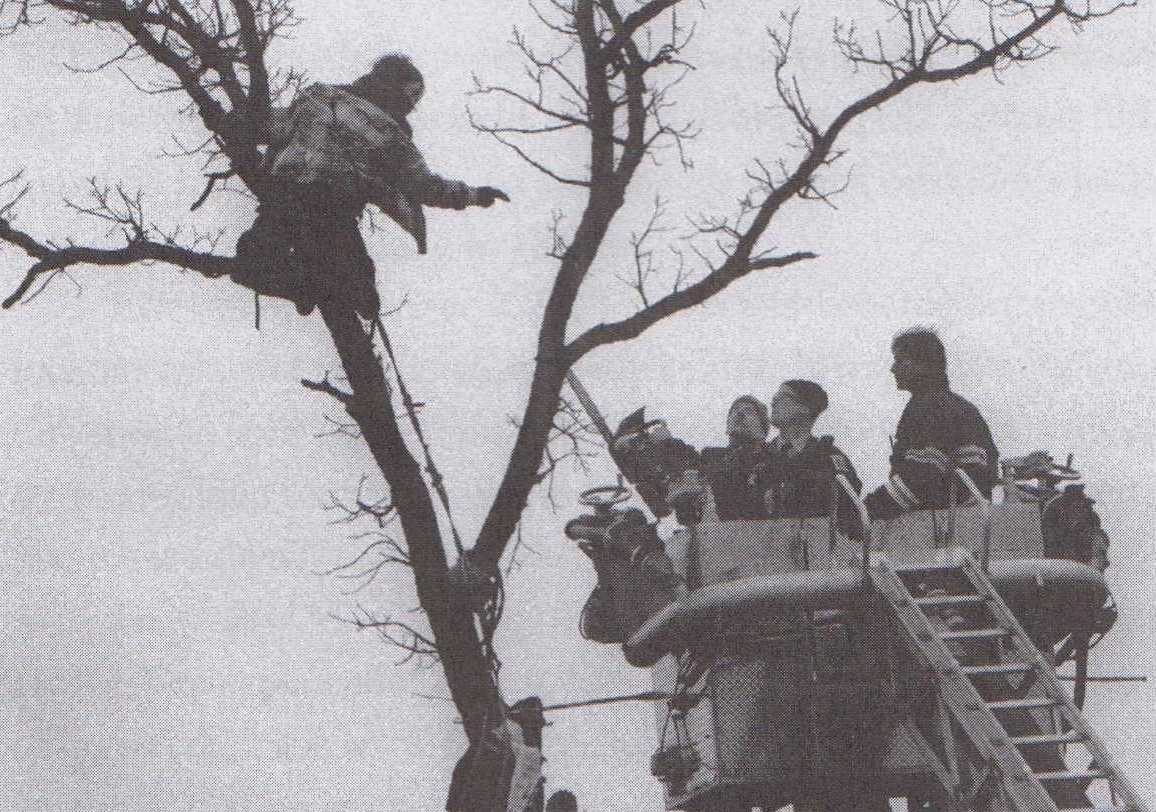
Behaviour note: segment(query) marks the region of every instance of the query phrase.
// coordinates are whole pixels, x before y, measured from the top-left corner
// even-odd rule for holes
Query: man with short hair
[[[766,439],[769,433],[770,421],[767,406],[752,395],[742,395],[733,402],[728,412],[726,428],[729,441],[727,448],[704,448],[700,454],[703,473],[709,482],[719,521],[768,518],[760,483],[761,471],[767,449]]]
[[[302,91],[289,108],[272,108],[265,132],[255,135],[256,142],[269,145],[264,165],[273,182],[263,195],[255,223],[238,241],[235,281],[260,293],[295,300],[300,312],[307,314],[317,302],[338,301],[353,305],[363,318],[374,318],[381,307],[374,281],[374,268],[357,224],[365,205],[372,202],[414,238],[420,254],[426,252],[426,228],[422,206],[458,209],[474,206],[487,207],[508,197],[496,187],[473,187],[432,173],[414,144],[407,117],[424,93],[424,78],[407,56],[389,53],[376,61],[370,72],[347,85],[314,84]]]
[[[822,387],[814,381],[795,379],[783,382],[772,400],[770,422],[780,433],[768,445],[761,472],[759,485],[763,492],[768,515],[772,518],[805,518],[830,515],[832,505],[832,487],[838,487],[834,476],[843,475],[857,493],[862,485],[847,457],[835,445],[831,436],[816,437],[813,432],[816,421],[828,406],[828,396]],[[845,530],[850,532],[858,528],[858,515],[849,495],[839,488],[839,520]]]
[[[910,392],[911,397],[900,419],[893,445],[890,476],[887,482],[867,497],[866,504],[872,519],[886,519],[917,509],[940,508],[948,506],[951,483],[956,468],[962,468],[986,497],[997,482],[998,453],[987,424],[976,407],[950,389],[947,375],[945,349],[937,334],[931,328],[915,327],[897,335],[892,344],[894,362],[891,368],[898,389]]]

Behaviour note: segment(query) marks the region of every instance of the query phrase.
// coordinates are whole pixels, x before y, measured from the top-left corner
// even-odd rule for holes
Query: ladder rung
[[[1039,781],[1085,781],[1110,777],[1110,773],[1102,770],[1094,769],[1089,770],[1036,773],[1035,776]]]
[[[1024,746],[1077,743],[1085,740],[1081,735],[1075,732],[1067,732],[1069,733],[1051,734],[1033,735],[1013,737],[1009,740],[1015,745]]]
[[[1001,628],[991,628],[987,629],[981,629],[954,631],[945,631],[939,633],[940,638],[944,640],[981,640],[1001,638],[1011,636],[1010,632]]]
[[[1059,704],[1055,700],[1045,697],[1019,699],[985,702],[986,706],[993,710],[1008,710],[1038,708],[1055,706]]]
[[[928,596],[915,598],[915,603],[920,606],[968,605],[982,604],[986,600],[983,596],[974,594],[966,594],[964,595],[944,595]]]
[[[1033,670],[1033,666],[1028,664],[1020,663],[1000,663],[998,664],[991,664],[968,666],[962,667],[963,672],[969,676],[996,674],[1006,674],[1025,673]]]

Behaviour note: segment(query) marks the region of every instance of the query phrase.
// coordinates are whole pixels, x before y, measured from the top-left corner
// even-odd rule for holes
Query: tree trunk
[[[470,608],[454,602],[446,587],[448,564],[434,505],[419,464],[408,450],[394,414],[390,389],[380,359],[373,349],[372,338],[352,309],[328,304],[320,309],[343,365],[353,397],[347,407],[391,490],[391,498],[403,530],[421,606],[427,615],[452,698],[461,714],[469,740],[476,741],[502,710],[500,697]]]
[[[558,409],[558,403],[567,366],[561,363],[543,363],[540,359],[534,378],[514,449],[492,506],[480,531],[473,553],[476,563],[492,570],[497,569],[507,544],[519,521],[530,494],[538,481],[538,474]]]

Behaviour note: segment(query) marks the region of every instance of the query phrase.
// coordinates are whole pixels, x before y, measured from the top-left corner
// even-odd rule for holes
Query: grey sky
[[[357,443],[313,437],[334,408],[296,383],[337,365],[318,318],[300,319],[288,305],[266,304],[261,333],[252,329],[252,298],[225,282],[142,268],[80,271],[31,304],[0,315],[5,474],[0,484],[0,618],[4,631],[0,795],[11,810],[437,810],[461,741],[450,704],[412,696],[444,693],[439,672],[390,665],[398,654],[328,618],[363,604],[405,612],[414,602],[401,576],[351,597],[315,574],[358,549],[320,507],[328,491],[349,492],[371,465]],[[819,428],[835,435],[869,484],[879,482],[902,401],[887,373],[890,335],[917,321],[937,324],[947,342],[953,383],[985,412],[1003,453],[1074,451],[1113,536],[1111,576],[1124,617],[1092,668],[1153,673],[1153,464],[1156,159],[1154,10],[1150,3],[1061,38],[1062,50],[1027,70],[919,91],[865,117],[845,133],[853,182],[833,209],[794,202],[769,241],[821,254],[819,261],[747,279],[704,307],[662,324],[633,345],[599,351],[578,370],[613,420],[644,403],[694,445],[717,441],[729,400],[748,390],[768,399],[782,378],[813,377],[827,386],[833,405]],[[547,230],[552,207],[577,215],[579,202],[468,129],[464,109],[472,71],[494,81],[517,76],[509,29],[530,23],[521,3],[318,0],[298,4],[307,21],[274,55],[322,79],[349,80],[385,49],[409,51],[427,75],[427,96],[412,121],[430,165],[447,176],[505,187],[511,205],[431,216],[431,254],[420,258],[395,229],[371,238],[384,302],[410,301],[390,324],[467,536],[479,526],[513,436],[505,417],[520,410],[531,368],[537,319],[552,274]],[[146,189],[157,221],[229,226],[230,240],[252,217],[243,201],[225,198],[187,214],[202,185],[195,164],[157,157],[173,132],[197,135],[169,97],[141,97],[115,72],[77,78],[59,64],[94,64],[112,54],[112,40],[94,45],[88,32],[53,25],[0,42],[0,170],[25,166],[35,191],[20,211],[20,225],[42,236],[102,238],[62,209],[92,175]],[[628,291],[612,277],[626,259],[625,239],[660,191],[674,216],[732,209],[753,158],[784,154],[785,120],[772,104],[763,24],[776,20],[780,4],[727,1],[693,9],[701,31],[679,104],[705,131],[691,149],[697,168],[684,174],[671,159],[644,173],[579,314],[586,323],[631,310]],[[508,583],[510,608],[499,640],[507,698],[539,693],[549,702],[649,687],[647,673],[627,668],[617,650],[580,641],[575,624],[594,575],[560,534],[575,493],[610,472],[603,460],[592,478],[564,477],[557,515],[536,499],[525,532],[535,550]],[[551,785],[575,788],[589,811],[659,807],[647,763],[654,744],[648,707],[560,714],[546,733]],[[1089,713],[1144,791],[1156,795],[1155,689],[1141,685],[1092,689]],[[871,8],[864,2],[809,3],[798,72],[823,115],[866,83],[823,54],[831,19]],[[0,253],[0,284],[13,288],[26,264],[7,246]]]

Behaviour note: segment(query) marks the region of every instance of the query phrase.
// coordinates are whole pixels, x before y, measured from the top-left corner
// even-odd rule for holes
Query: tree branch
[[[744,265],[728,265],[709,274],[701,280],[679,291],[670,294],[621,321],[600,324],[585,331],[566,347],[567,362],[573,364],[597,347],[636,338],[660,320],[702,303],[752,271],[774,268],[783,268],[801,261],[818,258],[816,254],[809,252],[798,252],[779,257],[766,257],[750,261]]]
[[[335,386],[329,381],[327,373],[321,381],[312,381],[308,379],[301,379],[300,384],[307,389],[329,395],[348,407],[353,401],[353,397],[352,393],[342,390]]]
[[[616,27],[614,35],[602,46],[600,56],[604,62],[610,62],[636,32],[654,20],[665,11],[677,5],[682,0],[654,0],[646,3],[625,17],[620,26]]]
[[[353,625],[359,630],[372,630],[377,632],[383,641],[402,650],[405,654],[398,664],[403,664],[415,659],[427,659],[434,662],[444,660],[440,655],[439,648],[435,641],[406,622],[398,621],[390,617],[378,617],[359,605],[351,618],[343,618],[330,614],[333,619]]]
[[[192,250],[175,245],[143,239],[131,239],[125,247],[112,249],[70,245],[61,248],[40,242],[28,234],[13,227],[8,219],[0,218],[0,239],[17,247],[36,260],[12,294],[2,302],[2,307],[7,310],[20,301],[42,275],[77,265],[114,266],[126,266],[141,262],[160,262],[199,273],[208,278],[218,278],[229,273],[233,262],[231,258]]]
[[[101,65],[105,67],[126,60],[135,48],[172,73],[176,80],[151,90],[129,81],[146,93],[179,91],[185,94],[206,128],[215,136],[218,149],[228,158],[233,171],[255,192],[259,193],[264,183],[257,144],[271,105],[270,77],[264,59],[268,44],[284,28],[298,22],[288,0],[214,0],[207,4],[177,0],[132,3],[127,0],[45,0],[37,5],[73,15],[73,22],[120,28],[129,38],[129,48]],[[31,2],[25,0],[23,12],[9,28],[28,23],[26,11]]]

